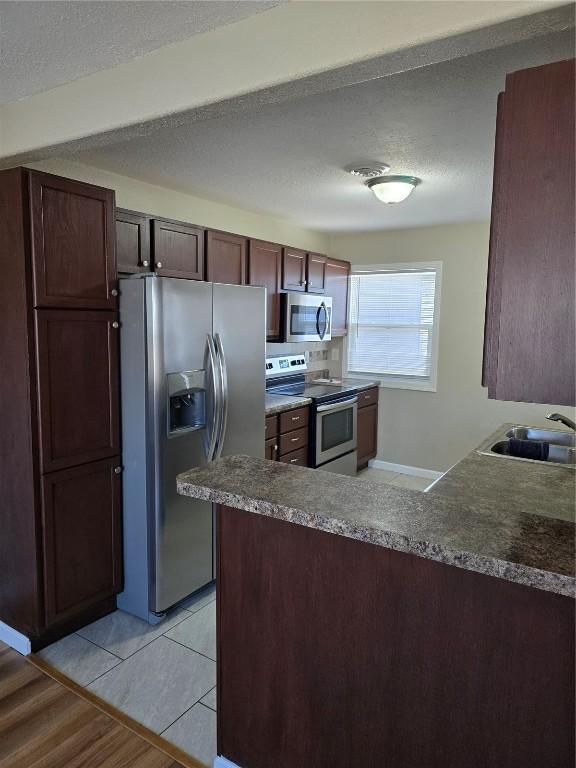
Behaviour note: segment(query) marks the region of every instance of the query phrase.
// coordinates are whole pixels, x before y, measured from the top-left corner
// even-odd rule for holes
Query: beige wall
[[[459,460],[501,424],[508,421],[523,424],[546,424],[545,415],[550,409],[574,415],[574,409],[559,406],[516,403],[488,400],[486,390],[480,385],[481,375],[489,222],[449,225],[405,230],[332,236],[329,251],[332,256],[347,259],[357,264],[369,264],[438,260],[444,262],[440,324],[438,378],[437,393],[380,388],[380,403],[378,460],[443,471]]]
[[[325,253],[328,242],[327,235],[293,226],[289,222],[186,194],[92,167],[64,158],[53,158],[42,162],[28,163],[29,167],[114,189],[118,206],[164,217],[186,221],[202,226],[224,230],[247,236]]]

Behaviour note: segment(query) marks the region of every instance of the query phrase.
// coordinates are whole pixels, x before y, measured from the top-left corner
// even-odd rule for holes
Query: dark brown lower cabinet
[[[309,405],[266,417],[265,459],[308,467],[309,415]]]
[[[245,768],[450,768],[569,768],[574,765],[574,599],[323,531],[227,507],[218,508],[217,639],[218,667],[218,754]]]
[[[265,458],[268,460],[275,461],[278,457],[278,441],[276,437],[265,440]]]
[[[357,446],[358,458],[358,469],[366,468],[369,460],[375,457],[377,453],[378,433],[378,388],[373,388],[368,390],[360,391],[358,397]]]
[[[47,626],[69,619],[91,605],[112,597],[122,589],[121,470],[119,457],[108,459],[44,475],[42,479],[42,510],[45,616]]]

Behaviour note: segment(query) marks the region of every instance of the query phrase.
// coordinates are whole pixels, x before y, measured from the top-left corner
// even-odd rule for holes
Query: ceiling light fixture
[[[388,204],[398,203],[404,200],[410,195],[421,180],[415,176],[395,175],[371,178],[365,183],[368,187],[381,202]]]

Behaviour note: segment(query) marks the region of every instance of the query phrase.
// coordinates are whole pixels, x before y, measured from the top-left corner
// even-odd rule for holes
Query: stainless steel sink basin
[[[493,436],[482,446],[478,450],[480,454],[500,457],[504,457],[510,460],[528,462],[538,464],[555,464],[562,465],[568,468],[576,469],[576,434],[568,431],[542,429],[525,426],[507,426]],[[510,438],[539,442],[545,442],[549,444],[549,451],[547,461],[523,458],[510,455]]]
[[[507,431],[506,436],[509,438],[513,438],[546,442],[552,445],[564,446],[570,448],[576,447],[576,433],[565,431],[541,429],[522,426],[517,426]]]

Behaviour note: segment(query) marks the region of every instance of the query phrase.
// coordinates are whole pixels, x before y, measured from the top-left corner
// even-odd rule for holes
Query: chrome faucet
[[[559,422],[563,424],[568,428],[576,431],[576,423],[567,417],[561,414],[557,413],[550,413],[545,417],[550,420]]]

